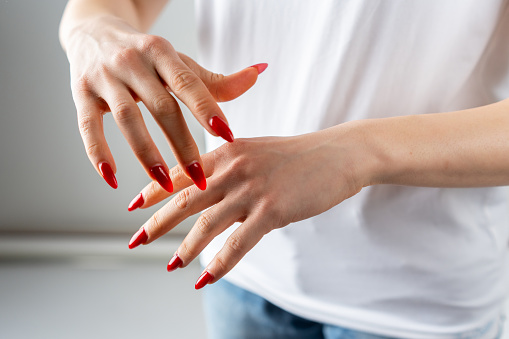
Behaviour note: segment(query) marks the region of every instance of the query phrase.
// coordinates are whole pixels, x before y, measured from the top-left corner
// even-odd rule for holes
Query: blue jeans
[[[209,339],[391,339],[391,338],[348,329],[336,326],[311,321],[292,314],[276,306],[259,296],[236,286],[222,279],[214,284],[204,287],[204,307]],[[459,333],[456,337],[460,339],[471,339],[482,338],[482,334],[486,333],[494,326],[498,326],[498,336],[492,339],[501,338],[503,322],[498,319],[477,330],[466,333]]]

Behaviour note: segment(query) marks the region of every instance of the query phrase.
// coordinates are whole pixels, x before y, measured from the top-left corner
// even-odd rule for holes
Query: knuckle
[[[140,45],[140,49],[145,52],[152,53],[150,52],[158,51],[167,46],[168,42],[163,38],[159,36],[155,35],[145,35],[142,40],[141,38]]]
[[[263,202],[260,205],[259,212],[268,220],[275,221],[279,219],[279,215],[280,215],[279,211],[277,207],[277,202],[272,199],[268,198],[265,198]]]
[[[156,181],[152,181],[145,189],[144,198],[157,197],[161,187]]]
[[[85,94],[91,94],[91,87],[90,82],[87,76],[83,75],[81,76],[80,76],[76,79],[72,81],[71,88],[73,92]]]
[[[119,50],[115,53],[112,54],[111,59],[111,65],[116,68],[119,69],[125,69],[127,65],[131,65],[139,61],[139,52],[134,48],[130,47]]]
[[[101,145],[99,143],[95,142],[91,142],[86,145],[86,153],[89,157],[90,158],[96,158],[96,157],[101,155],[102,151]]]
[[[92,132],[93,120],[89,115],[80,115],[78,119],[78,127],[82,138],[86,138]]]
[[[175,166],[169,170],[169,175],[172,180],[174,180],[177,178],[181,178],[179,177],[185,176],[183,171],[180,166]]]
[[[155,212],[150,219],[150,224],[149,222],[150,227],[150,231],[157,234],[158,233],[163,229],[162,216],[161,216],[159,211]]]
[[[203,116],[206,117],[209,113],[215,109],[212,105],[212,101],[208,99],[210,98],[205,97],[201,97],[195,101],[193,105],[193,112],[199,116]]]
[[[217,268],[219,272],[226,272],[228,271],[228,267],[226,263],[225,259],[218,255],[215,259],[215,265]]]
[[[279,206],[277,199],[268,198],[266,197],[263,202],[259,204],[259,208],[258,210],[259,214],[263,216],[262,220],[264,225],[262,225],[262,229],[264,229],[267,233],[273,229],[282,227],[284,224],[283,218],[283,214]]]
[[[227,155],[231,157],[237,157],[242,155],[247,152],[246,151],[248,146],[248,142],[244,139],[242,138],[238,138],[237,140],[236,138],[234,143],[226,143],[222,145],[219,149],[224,155]]]
[[[153,100],[153,104],[154,110],[152,113],[155,118],[161,119],[178,112],[178,106],[173,98],[172,99],[169,94],[167,95],[162,95],[156,96]]]
[[[214,93],[213,93],[215,97],[219,101],[223,101],[221,97],[220,98],[221,89],[223,88],[225,76],[222,74],[211,72],[209,82],[214,86],[212,86]]]
[[[201,235],[205,235],[205,236],[211,233],[212,225],[213,221],[212,218],[209,213],[203,213],[198,219],[196,223],[197,230]]]
[[[193,249],[188,243],[187,239],[185,239],[181,244],[178,251],[179,255],[184,262],[191,259],[187,259],[189,258],[193,258],[197,255]]]
[[[224,81],[225,76],[223,74],[211,72],[210,75],[210,82],[216,84],[222,84]]]
[[[180,209],[185,209],[189,207],[190,201],[190,191],[189,189],[185,189],[180,192],[177,195],[173,200],[176,207]]]
[[[252,164],[250,159],[246,155],[242,155],[236,157],[230,162],[228,170],[232,178],[239,182],[241,182],[245,185],[250,186],[247,188],[253,188],[254,182],[254,178],[252,175]],[[253,185],[249,184],[253,182]]]
[[[196,76],[192,72],[188,70],[184,70],[180,69],[181,70],[175,70],[172,75],[171,80],[171,87],[174,92],[184,92],[194,85],[196,81]]]
[[[133,118],[135,118],[135,116],[134,111],[135,113],[134,105],[132,105],[125,101],[121,101],[116,103],[113,107],[110,107],[116,118],[117,122],[124,124],[128,124],[132,122]]]
[[[238,236],[234,234],[231,234],[226,243],[227,246],[231,252],[236,253],[242,253],[242,252],[245,247],[244,241]]]

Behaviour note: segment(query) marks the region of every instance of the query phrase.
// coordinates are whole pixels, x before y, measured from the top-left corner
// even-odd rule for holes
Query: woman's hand
[[[102,116],[111,111],[115,120],[147,174],[169,192],[173,190],[166,163],[154,143],[145,125],[137,103],[141,100],[151,113],[165,135],[180,166],[201,190],[205,189],[206,183],[202,168],[203,162],[177,102],[170,91],[184,103],[204,128],[211,134],[220,136],[231,142],[233,138],[225,116],[216,102],[232,100],[247,91],[256,81],[258,75],[267,65],[256,65],[229,76],[212,73],[202,68],[187,56],[176,52],[170,43],[161,37],[141,33],[121,19],[106,14],[87,21],[73,29],[66,41],[65,47],[70,63],[72,92],[78,114],[79,129],[89,158],[96,169],[112,187],[117,188],[115,176],[116,167],[104,135]]]
[[[169,271],[189,264],[205,247],[215,237],[236,222],[242,223],[230,236],[222,249],[209,264],[195,287],[200,289],[207,283],[213,283],[229,272],[250,249],[257,244],[264,235],[273,230],[319,214],[357,193],[371,181],[369,174],[373,161],[364,154],[362,139],[348,127],[355,124],[349,123],[315,133],[294,137],[238,139],[233,144],[227,144],[203,156],[205,174],[208,178],[209,186],[205,192],[189,186],[191,182],[177,166],[170,171],[178,194],[152,216],[132,238],[129,247],[133,248],[141,244],[148,244],[166,233],[188,217],[204,210],[168,265]],[[146,208],[166,198],[170,195],[152,182],[145,187],[133,202],[135,207]]]

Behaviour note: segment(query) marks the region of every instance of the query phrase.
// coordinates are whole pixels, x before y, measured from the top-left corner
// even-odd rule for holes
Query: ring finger
[[[166,164],[149,133],[142,117],[141,112],[128,89],[121,83],[115,83],[107,88],[102,94],[105,101],[106,101],[119,128],[128,142],[131,148],[149,176],[160,184],[163,188],[169,192],[173,192],[173,187],[168,172],[168,168]]]
[[[174,97],[168,92],[157,78],[152,75],[140,79],[133,84],[133,89],[144,103],[164,133],[177,160],[181,167],[201,190],[206,189],[206,181],[198,148],[192,136],[179,106]]]

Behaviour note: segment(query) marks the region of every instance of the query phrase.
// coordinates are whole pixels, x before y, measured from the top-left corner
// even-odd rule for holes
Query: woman
[[[179,192],[132,237],[129,248],[151,243],[190,215],[204,211],[167,266],[169,271],[187,266],[199,254],[205,268],[195,287],[204,289],[210,337],[214,338],[499,338],[507,278],[506,265],[509,234],[506,188],[496,187],[509,184],[509,120],[508,81],[509,16],[507,0],[478,0],[396,2],[329,0],[320,1],[196,0],[200,37],[200,64],[174,50],[166,39],[145,34],[166,1],[96,1],[71,0],[64,14],[60,31],[62,44],[68,55],[80,129],[91,162],[111,186],[116,187],[114,163],[103,134],[101,115],[110,111],[152,181],[133,201],[128,209],[146,208]],[[142,100],[165,134],[180,166],[170,170],[153,144],[135,102]],[[172,93],[184,102],[207,132],[208,153],[200,157]],[[225,77],[205,69],[232,75]]]

